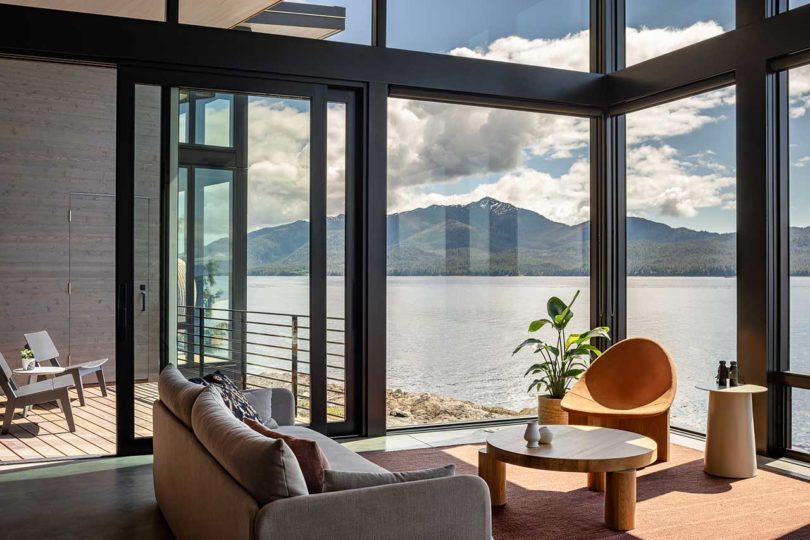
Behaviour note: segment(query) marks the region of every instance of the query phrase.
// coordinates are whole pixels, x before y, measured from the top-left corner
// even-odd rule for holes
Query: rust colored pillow
[[[329,469],[329,464],[326,457],[318,445],[316,441],[287,435],[273,431],[259,422],[246,417],[243,422],[258,433],[274,439],[280,439],[286,442],[298,461],[310,494],[323,492],[324,478],[324,470]]]

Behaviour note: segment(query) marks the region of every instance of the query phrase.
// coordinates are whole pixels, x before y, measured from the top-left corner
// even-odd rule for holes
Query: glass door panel
[[[209,77],[128,68],[123,75],[118,105],[129,112],[134,136],[130,152],[121,152],[119,162],[134,164],[131,194],[124,190],[121,223],[132,226],[132,239],[118,244],[133,257],[119,283],[119,343],[130,358],[121,360],[132,380],[120,394],[128,404],[121,412],[133,422],[118,433],[125,453],[147,448],[149,441],[136,439],[151,436],[151,403],[157,396],[156,381],[161,367],[173,362],[190,380],[220,371],[242,388],[287,388],[295,395],[298,423],[335,434],[354,433],[359,412],[354,351],[352,274],[356,266],[350,241],[354,225],[353,183],[354,97],[351,92],[330,92],[325,86],[241,80],[242,92],[183,85],[183,80],[206,81]],[[243,91],[255,83],[257,93]]]

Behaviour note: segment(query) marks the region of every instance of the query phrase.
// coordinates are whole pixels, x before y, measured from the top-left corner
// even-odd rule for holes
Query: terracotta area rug
[[[730,480],[711,477],[703,473],[702,452],[674,445],[670,463],[652,465],[638,474],[636,529],[624,534],[606,529],[603,524],[603,494],[591,492],[585,487],[586,475],[533,470],[507,465],[507,506],[493,509],[493,531],[495,540],[553,538],[632,538],[655,539],[810,539],[810,483],[761,470],[755,479]],[[477,474],[477,453],[480,445],[461,446],[363,454],[366,458],[392,471],[419,469],[455,463],[459,474]]]

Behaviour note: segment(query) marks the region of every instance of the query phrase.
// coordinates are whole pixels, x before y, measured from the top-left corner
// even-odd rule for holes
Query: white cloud
[[[637,144],[652,139],[659,139],[692,133],[707,125],[724,119],[725,117],[716,113],[712,114],[713,110],[721,106],[734,104],[735,98],[735,90],[732,86],[660,105],[628,114],[627,131],[627,138],[628,144]]]
[[[517,36],[511,36],[500,38],[492,42],[488,47],[471,49],[466,47],[452,49],[449,54],[457,56],[492,60],[581,71],[589,71],[589,30],[585,30],[557,39],[528,39]]]
[[[810,66],[804,66],[789,70],[789,77],[790,117],[796,119],[804,116],[810,106]]]
[[[589,147],[589,119],[480,107],[389,98],[388,178],[390,187],[415,186],[455,180],[466,176],[509,172],[524,163],[527,158],[539,156],[555,159],[573,157]]]
[[[644,61],[710,38],[725,32],[721,25],[714,21],[699,21],[687,27],[679,28],[653,28],[643,27],[639,28],[627,27],[626,32],[626,65],[630,66]]]
[[[674,217],[694,217],[701,208],[717,207],[733,208],[736,179],[733,173],[716,171],[693,172],[694,166],[692,162],[680,160],[676,149],[666,144],[645,144],[628,149],[627,160],[627,210],[632,215],[651,217],[661,216]]]
[[[497,39],[485,47],[470,48],[460,47],[448,51],[451,55],[500,61],[581,71],[589,71],[589,30],[584,30],[556,39],[528,39],[517,36],[510,36]],[[700,21],[684,28],[639,28],[627,27],[626,35],[627,66],[632,65],[716,36],[725,32],[721,25],[714,21]]]

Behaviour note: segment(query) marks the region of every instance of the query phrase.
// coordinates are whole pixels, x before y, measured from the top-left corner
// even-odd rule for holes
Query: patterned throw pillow
[[[243,421],[246,419],[251,419],[261,423],[264,421],[255,409],[245,397],[235,383],[219,370],[207,375],[202,378],[196,378],[188,379],[192,382],[206,386],[212,386],[218,390],[225,403],[237,419]]]

